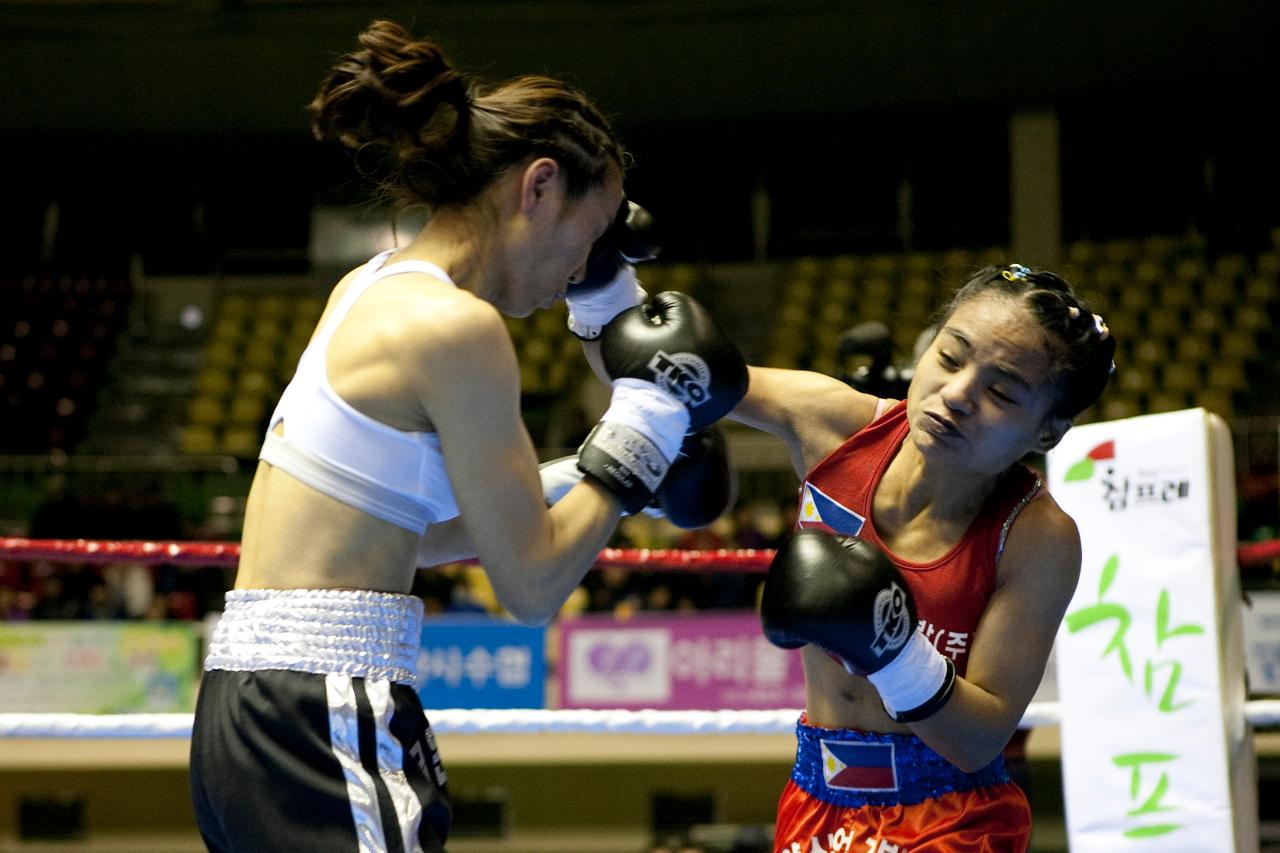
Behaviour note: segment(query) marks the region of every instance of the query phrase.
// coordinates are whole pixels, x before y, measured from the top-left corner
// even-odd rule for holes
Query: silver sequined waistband
[[[288,670],[319,674],[341,674],[389,680],[415,686],[417,658],[421,640],[422,602],[414,596],[361,590],[254,590],[230,590],[226,595],[226,607],[214,631],[205,661],[204,670],[252,671],[263,670]]]

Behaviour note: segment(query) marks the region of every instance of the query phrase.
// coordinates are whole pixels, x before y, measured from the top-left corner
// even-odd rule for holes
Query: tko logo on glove
[[[873,617],[875,636],[871,648],[879,656],[898,649],[905,643],[914,627],[911,622],[905,591],[896,583],[892,583],[886,588],[882,589],[877,593],[873,609]]]
[[[690,408],[699,406],[710,398],[710,370],[705,360],[691,352],[680,352],[673,354],[660,350],[650,358],[647,366],[654,376],[653,382]]]

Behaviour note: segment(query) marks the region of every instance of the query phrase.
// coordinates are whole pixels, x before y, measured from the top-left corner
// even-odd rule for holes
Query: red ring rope
[[[238,543],[206,541],[78,540],[32,539],[4,536],[0,541],[0,559],[27,560],[49,560],[98,564],[120,562],[193,566],[215,566],[234,567],[238,561],[240,547]],[[775,553],[772,549],[728,549],[706,550],[656,549],[625,549],[605,548],[598,556],[595,566],[645,571],[762,572],[766,570]],[[1237,558],[1240,566],[1251,566],[1280,558],[1280,539],[1239,544]]]
[[[239,543],[202,541],[61,540],[0,537],[0,559],[31,560],[50,560],[97,564],[123,562],[193,566],[236,566],[240,549]],[[775,552],[764,549],[724,549],[708,551],[667,549],[610,549],[602,550],[595,564],[599,567],[615,567],[636,570],[667,570],[764,572]]]

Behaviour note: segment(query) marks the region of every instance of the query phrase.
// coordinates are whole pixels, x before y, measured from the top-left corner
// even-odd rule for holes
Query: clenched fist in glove
[[[764,633],[773,644],[790,649],[813,643],[838,658],[850,673],[865,676],[876,687],[890,716],[901,723],[921,720],[937,712],[950,698],[956,678],[953,661],[941,653],[916,628],[917,617],[911,593],[896,567],[874,545],[858,540],[844,540],[818,530],[808,529],[797,532],[779,548],[769,568],[762,594],[761,616]]]

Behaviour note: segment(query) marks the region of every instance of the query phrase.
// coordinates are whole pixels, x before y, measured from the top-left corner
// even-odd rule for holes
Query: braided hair
[[[359,35],[360,49],[339,59],[308,106],[314,135],[320,140],[335,140],[355,152],[373,151],[382,157],[385,173],[381,188],[390,197],[431,207],[471,201],[508,169],[534,156],[551,157],[562,167],[568,197],[577,198],[603,183],[611,162],[622,168],[626,156],[606,119],[584,94],[566,83],[546,77],[524,76],[494,87],[485,87],[454,68],[434,41],[415,39],[397,23],[378,20]]]
[[[1115,368],[1116,340],[1103,320],[1086,300],[1077,295],[1069,282],[1053,272],[1028,269],[1019,263],[1002,267],[988,266],[975,273],[955,294],[942,311],[936,328],[940,328],[960,306],[982,295],[993,294],[1021,303],[1041,326],[1049,346],[1051,377],[1058,387],[1059,395],[1053,410],[1055,416],[1072,419],[1098,400]]]

